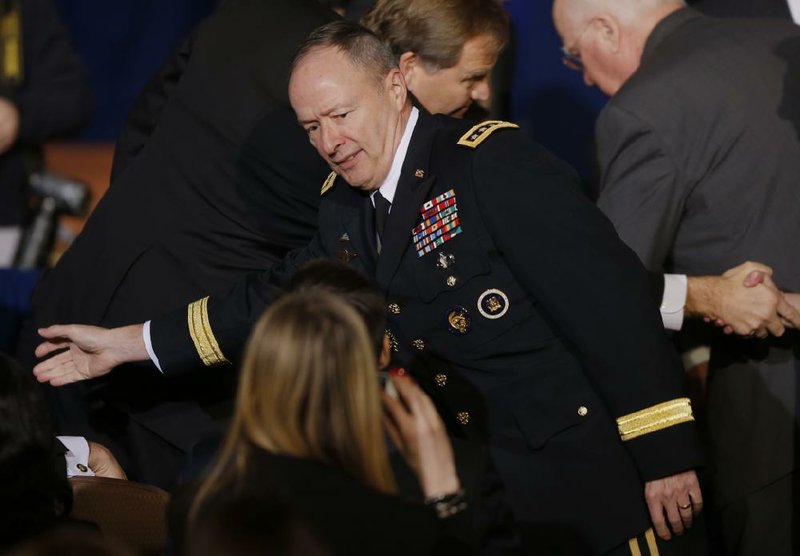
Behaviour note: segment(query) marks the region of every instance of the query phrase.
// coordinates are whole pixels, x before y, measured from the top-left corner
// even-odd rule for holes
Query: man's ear
[[[391,343],[388,335],[384,334],[381,349],[378,359],[378,364],[379,370],[385,370],[389,365],[391,361]]]
[[[390,90],[399,109],[402,109],[406,102],[408,89],[402,73],[399,68],[392,68],[385,77],[386,87]]]
[[[604,48],[609,52],[616,54],[620,51],[622,39],[621,35],[622,31],[621,25],[616,17],[610,14],[601,14],[592,19],[590,24],[597,27],[595,31]]]

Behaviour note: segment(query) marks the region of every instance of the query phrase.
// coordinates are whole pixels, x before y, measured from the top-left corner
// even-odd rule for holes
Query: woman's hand
[[[426,498],[431,499],[458,491],[461,487],[456,472],[452,448],[444,425],[431,400],[402,368],[390,371],[390,379],[399,394],[398,400],[383,392],[382,397],[385,410],[385,423],[389,434],[411,468],[415,471]]]

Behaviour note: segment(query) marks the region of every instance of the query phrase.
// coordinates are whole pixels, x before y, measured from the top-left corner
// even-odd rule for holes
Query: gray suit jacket
[[[800,291],[800,258],[796,242],[800,235],[800,27],[780,20],[725,20],[708,18],[686,8],[665,17],[648,39],[640,67],[603,110],[597,125],[598,154],[602,172],[599,206],[613,221],[619,234],[638,254],[649,270],[693,274],[717,274],[748,259],[762,261],[774,267],[776,281],[784,288]],[[716,486],[722,503],[758,488],[794,469],[794,439],[796,423],[796,355],[800,346],[800,335],[791,332],[784,339],[763,341],[717,338],[712,354],[713,371],[709,386],[710,445]]]
[[[779,17],[791,19],[791,13],[788,5],[787,0],[700,0],[691,5],[705,14],[717,17]]]

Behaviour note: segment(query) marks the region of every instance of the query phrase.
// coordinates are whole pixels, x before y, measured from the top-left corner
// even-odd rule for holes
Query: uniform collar
[[[390,170],[387,176],[377,191],[391,203],[393,203],[403,164],[405,160],[412,134],[416,125],[419,115],[419,110],[413,106],[400,142],[394,156]],[[370,196],[374,208],[375,205],[374,200],[375,191]]]

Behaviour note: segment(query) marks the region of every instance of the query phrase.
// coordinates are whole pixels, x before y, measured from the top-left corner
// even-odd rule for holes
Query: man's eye
[[[334,116],[337,119],[344,119],[349,113],[350,112],[346,112],[344,113],[338,114]]]
[[[306,131],[310,136],[310,134],[318,129],[318,126],[316,125],[313,125],[306,127]]]

